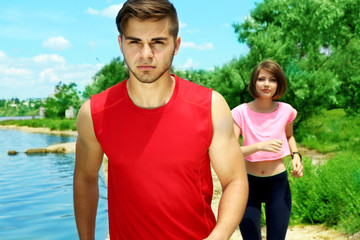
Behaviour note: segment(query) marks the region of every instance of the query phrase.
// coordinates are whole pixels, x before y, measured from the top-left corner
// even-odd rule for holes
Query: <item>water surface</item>
[[[27,155],[22,152],[29,148],[35,148],[46,147],[51,144],[75,141],[75,137],[62,136],[24,132],[15,130],[10,130],[0,129],[0,240],[43,240],[59,240],[78,239],[74,218],[73,207],[72,186],[75,154],[55,154]],[[105,239],[108,232],[107,212],[106,187],[103,180],[103,176],[99,179],[100,191],[100,197],[98,211],[96,231],[96,239]],[[7,155],[8,150],[16,150],[20,154],[13,156]]]

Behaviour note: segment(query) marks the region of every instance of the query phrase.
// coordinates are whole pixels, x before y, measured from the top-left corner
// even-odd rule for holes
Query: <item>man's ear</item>
[[[176,55],[177,54],[180,47],[181,41],[181,37],[178,36],[175,42],[175,46],[174,55]]]
[[[118,37],[118,41],[121,52],[123,55],[123,48],[122,39],[120,35]]]

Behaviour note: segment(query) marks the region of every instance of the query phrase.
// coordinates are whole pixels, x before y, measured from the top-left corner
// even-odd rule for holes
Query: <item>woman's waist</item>
[[[268,161],[260,161],[254,162],[246,161],[246,165],[247,173],[252,175],[259,176],[270,176],[278,174],[285,171],[287,169],[286,168],[281,158],[279,159]]]

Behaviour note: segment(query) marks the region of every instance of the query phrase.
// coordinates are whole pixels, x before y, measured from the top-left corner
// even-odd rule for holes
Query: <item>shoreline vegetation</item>
[[[286,240],[315,239],[360,239],[359,193],[360,175],[360,163],[358,151],[355,147],[359,145],[360,125],[360,119],[346,115],[343,110],[336,109],[334,110],[326,111],[303,122],[298,125],[296,135],[303,154],[305,170],[304,177],[300,179],[290,179],[291,188],[293,193],[293,207],[291,220]],[[0,129],[18,130],[36,133],[53,134],[76,136],[77,132],[73,130],[52,130],[48,127],[30,127],[21,122],[21,126],[16,126],[16,122],[10,123],[0,122]],[[215,173],[213,173],[214,193],[212,205],[213,211],[217,216],[217,208],[221,193],[221,186]],[[75,151],[75,142],[59,145],[65,147],[69,153]],[[104,178],[107,183],[107,158],[103,162]],[[238,228],[230,239],[242,239]],[[291,168],[291,160],[287,156],[284,160],[288,167]],[[266,235],[265,227],[262,228],[263,235]],[[59,147],[59,146],[44,146],[44,148]]]

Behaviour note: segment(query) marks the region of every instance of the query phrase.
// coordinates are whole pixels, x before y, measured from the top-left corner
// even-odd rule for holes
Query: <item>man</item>
[[[85,102],[79,112],[77,121],[78,135],[76,147],[76,160],[74,176],[74,204],[76,221],[80,239],[93,239],[98,199],[98,175],[104,152],[108,158],[108,204],[110,236],[111,240],[122,239],[134,240],[139,239],[229,239],[241,220],[247,202],[248,186],[243,157],[233,130],[233,122],[230,110],[222,96],[218,93],[170,74],[173,56],[177,54],[181,40],[178,36],[178,21],[175,7],[167,0],[129,0],[124,4],[117,17],[116,21],[120,34],[118,38],[120,48],[129,69],[130,78],[92,97],[90,101]],[[223,189],[217,222],[211,209],[212,193],[213,189],[210,162],[218,176]]]

